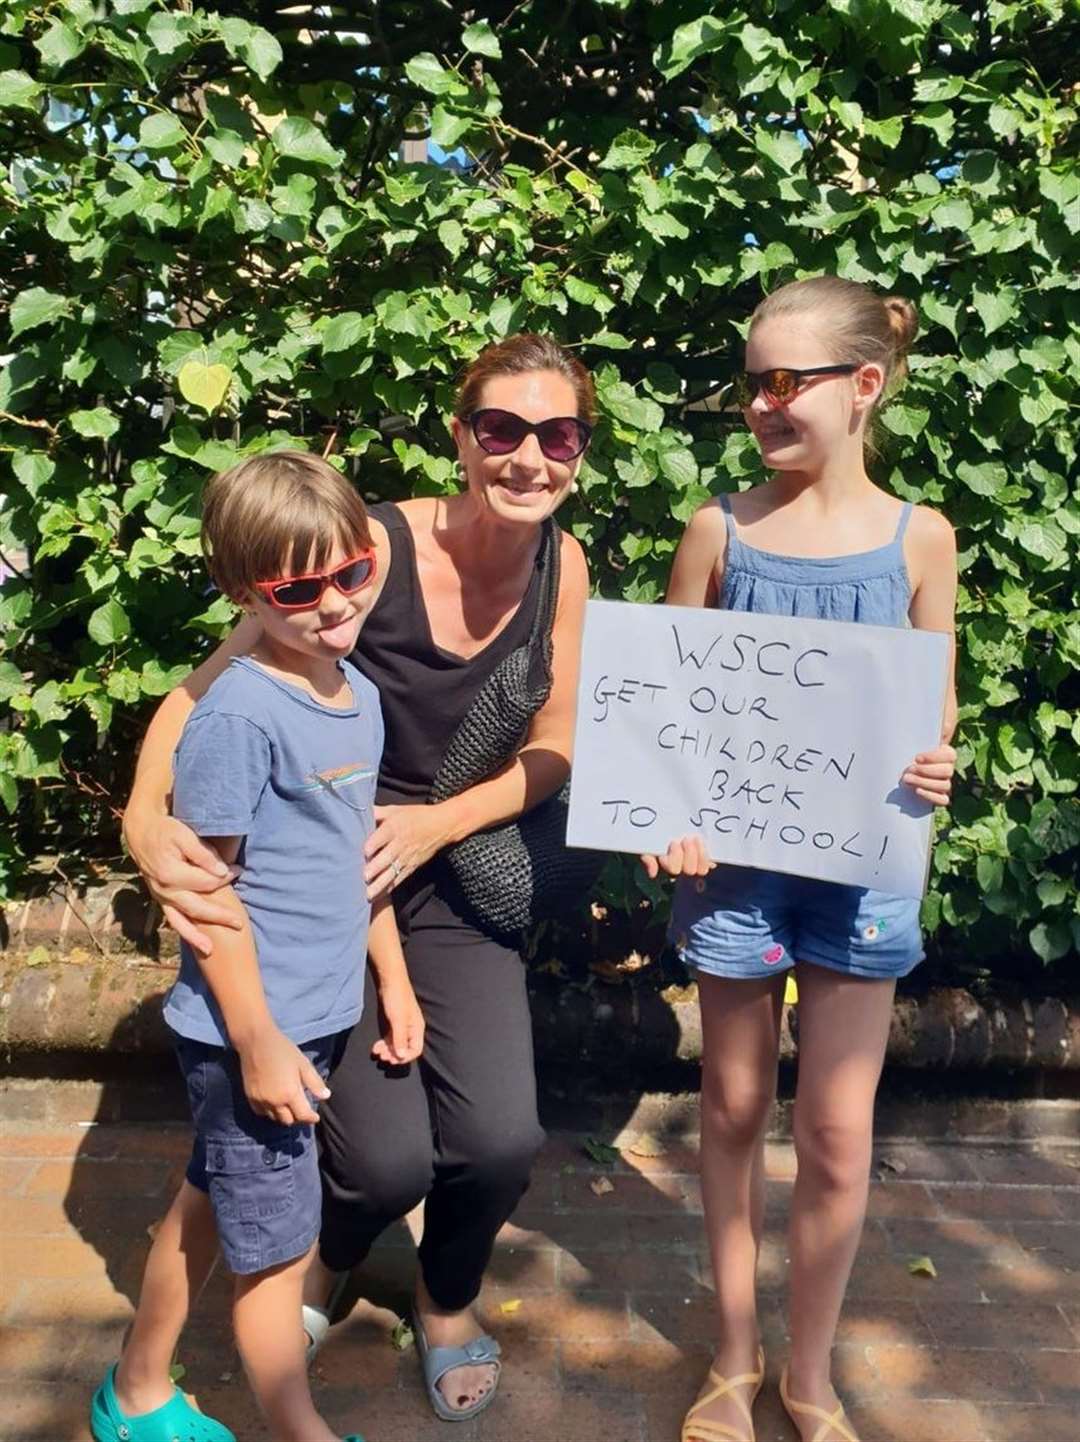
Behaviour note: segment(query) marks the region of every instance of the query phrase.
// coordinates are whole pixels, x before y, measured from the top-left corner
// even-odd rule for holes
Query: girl
[[[703,1022],[702,1179],[719,1318],[715,1365],[683,1425],[682,1442],[754,1442],[751,1408],[765,1375],[755,1303],[755,1276],[764,1206],[763,1141],[775,1090],[784,970],[794,967],[799,989],[799,1070],[793,1129],[798,1165],[790,1222],[790,1355],[780,1380],[781,1399],[803,1442],[859,1442],[830,1383],[830,1357],[840,1309],[864,1221],[871,1155],[873,1102],[885,1054],[895,983],[923,958],[916,901],[855,888],[731,866],[711,867],[698,836],[673,843],[663,858],[645,858],[646,870],[684,876],[676,891],[672,928],[684,959],[697,970]],[[749,492],[710,502],[694,516],[676,554],[667,602],[953,631],[957,563],[953,530],[940,514],[896,500],[871,482],[864,464],[875,414],[888,388],[899,379],[918,322],[911,302],[827,275],[787,285],[765,299],[752,316],[738,398],[773,478]],[[902,778],[927,803],[947,805],[954,766],[955,695],[951,683],[940,746],[915,758]]]

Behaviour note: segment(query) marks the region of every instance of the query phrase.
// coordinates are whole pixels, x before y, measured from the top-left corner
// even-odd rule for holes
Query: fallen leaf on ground
[[[576,1172],[576,1166],[572,1163],[568,1162],[563,1164],[560,1170],[562,1175],[574,1175]]]
[[[908,1164],[901,1158],[897,1156],[887,1154],[882,1156],[879,1163],[880,1168],[886,1171],[891,1172],[899,1176],[904,1174],[908,1169]]]
[[[517,1312],[521,1308],[522,1304],[521,1299],[511,1299],[500,1304],[500,1312],[505,1315],[511,1315]]]
[[[620,1154],[617,1148],[591,1137],[584,1142],[584,1152],[597,1164],[608,1166],[614,1165],[619,1159]]]
[[[590,1182],[590,1190],[598,1197],[611,1193],[615,1190],[614,1185],[606,1176],[601,1176]]]
[[[912,1275],[923,1275],[933,1278],[938,1276],[937,1270],[931,1256],[922,1256],[909,1260],[908,1269]]]
[[[630,1145],[624,1148],[629,1154],[647,1158],[654,1158],[664,1155],[665,1149],[662,1143],[652,1133],[644,1132],[639,1134]]]
[[[391,1334],[391,1345],[398,1351],[404,1351],[413,1346],[415,1340],[413,1331],[409,1323],[404,1319],[399,1319]]]

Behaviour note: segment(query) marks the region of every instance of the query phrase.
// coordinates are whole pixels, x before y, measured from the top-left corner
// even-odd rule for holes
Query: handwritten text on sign
[[[572,845],[638,853],[664,851],[672,838],[701,833],[712,859],[873,888],[900,895],[923,895],[932,810],[898,779],[917,753],[939,744],[948,654],[948,638],[940,633],[706,609],[589,601],[586,615],[567,841]]]

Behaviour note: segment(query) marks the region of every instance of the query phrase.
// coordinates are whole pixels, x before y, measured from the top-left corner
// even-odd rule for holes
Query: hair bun
[[[919,329],[919,317],[915,306],[908,298],[898,295],[891,295],[883,298],[883,303],[887,313],[898,355],[903,355],[910,347]]]

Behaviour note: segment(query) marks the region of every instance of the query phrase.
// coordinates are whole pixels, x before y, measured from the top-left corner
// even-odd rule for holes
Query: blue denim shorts
[[[910,972],[924,957],[917,900],[841,884],[722,864],[703,879],[682,878],[677,884],[669,936],[687,965],[708,974],[734,978],[759,978],[791,968],[796,962],[813,963],[845,974],[874,979],[900,978]]]
[[[192,1155],[186,1171],[187,1181],[210,1196],[225,1262],[234,1274],[257,1274],[306,1254],[318,1235],[321,1217],[321,1189],[313,1125],[285,1126],[254,1113],[245,1096],[237,1053],[176,1035],[175,1044],[187,1088],[195,1131]],[[348,1032],[301,1043],[300,1048],[324,1078],[338,1061]]]

